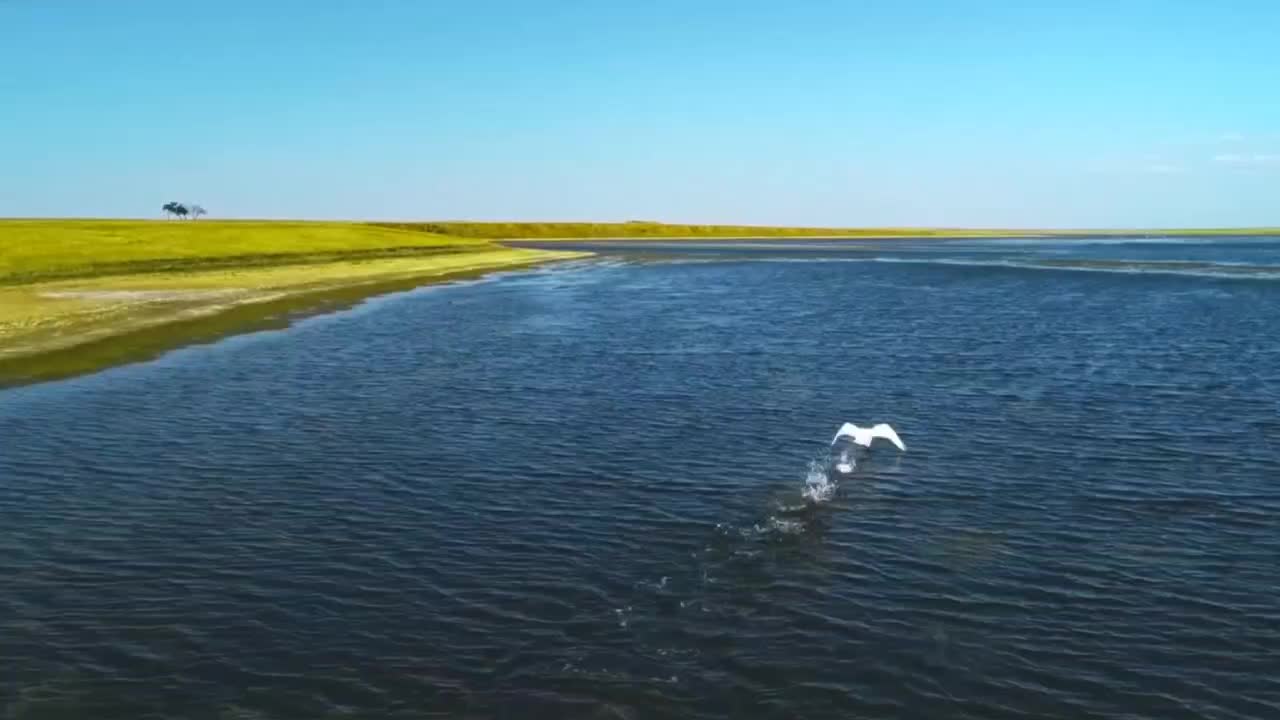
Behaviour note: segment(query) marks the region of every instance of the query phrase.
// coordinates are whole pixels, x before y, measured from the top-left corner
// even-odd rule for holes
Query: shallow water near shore
[[[555,248],[602,250],[598,258],[397,295],[277,331],[245,335],[77,379],[0,391],[0,685],[0,716],[126,718],[518,717],[597,718],[973,717],[1277,718],[1280,705],[1280,271],[1280,242],[1248,239],[1108,240],[773,243],[556,243]],[[845,476],[831,473],[830,435],[843,422],[892,422],[909,448],[876,447]]]

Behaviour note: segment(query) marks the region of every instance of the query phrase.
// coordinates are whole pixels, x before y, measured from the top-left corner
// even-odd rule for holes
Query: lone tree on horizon
[[[186,218],[189,214],[192,219],[197,219],[202,215],[207,215],[207,211],[202,207],[195,204],[187,205],[176,202],[169,202],[162,206],[162,211],[168,216],[175,216],[181,218]]]

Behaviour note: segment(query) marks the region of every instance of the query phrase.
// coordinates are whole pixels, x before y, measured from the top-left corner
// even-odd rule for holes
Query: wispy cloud
[[[1276,165],[1280,165],[1280,153],[1224,153],[1213,156],[1213,162],[1220,164],[1241,167],[1258,167]]]
[[[1178,165],[1167,163],[1153,163],[1141,168],[1141,171],[1152,174],[1160,174],[1164,175],[1173,174],[1179,174],[1185,172],[1185,168]]]
[[[1244,141],[1244,135],[1238,132],[1224,132],[1217,137],[1217,141],[1221,143],[1234,143]]]

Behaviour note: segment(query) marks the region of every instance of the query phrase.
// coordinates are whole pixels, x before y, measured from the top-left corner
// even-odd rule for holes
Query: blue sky
[[[154,216],[167,199],[200,202],[216,217],[392,218],[626,220],[791,224],[1091,227],[1280,225],[1280,2],[1233,0],[921,2],[656,0],[621,2],[242,0],[176,3],[145,0],[0,0],[0,216]]]

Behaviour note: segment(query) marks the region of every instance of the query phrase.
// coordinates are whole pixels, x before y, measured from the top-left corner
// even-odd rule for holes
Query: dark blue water
[[[633,247],[612,257],[477,283],[411,292],[276,332],[246,336],[79,379],[0,393],[0,716],[15,718],[491,718],[1280,718],[1280,274],[1280,245],[1239,239],[1197,243],[912,243],[756,249]],[[806,502],[801,490],[824,469],[831,435],[842,421],[893,423],[909,448],[876,447],[825,503]]]

